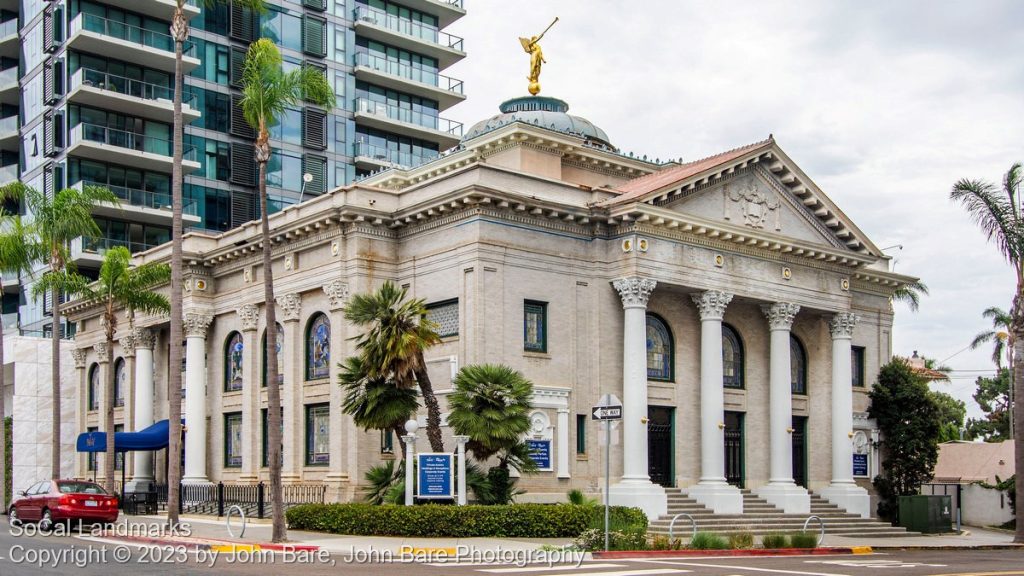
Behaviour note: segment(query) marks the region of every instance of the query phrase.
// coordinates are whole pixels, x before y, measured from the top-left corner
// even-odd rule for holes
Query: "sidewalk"
[[[940,549],[1002,547],[1020,546],[1024,549],[1024,545],[1013,545],[1013,533],[995,531],[977,527],[965,526],[962,534],[927,535],[884,538],[864,538],[833,536],[826,535],[822,545],[835,546],[871,546],[874,550],[897,549],[928,548]]]

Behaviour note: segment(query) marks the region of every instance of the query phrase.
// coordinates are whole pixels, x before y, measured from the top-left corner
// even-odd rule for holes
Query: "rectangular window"
[[[306,466],[320,466],[329,464],[329,431],[330,409],[328,404],[306,405]]]
[[[446,337],[458,336],[459,332],[459,303],[458,299],[452,299],[450,300],[428,304],[426,318],[434,324],[438,335],[443,338]]]
[[[394,454],[394,438],[393,431],[389,429],[385,430],[381,430],[381,454]]]
[[[852,387],[865,387],[865,348],[860,346],[852,346],[851,351],[852,383]]]
[[[524,303],[524,350],[534,352],[547,352],[547,347],[546,317],[547,309],[547,303],[527,300]]]
[[[97,452],[89,452],[87,458],[87,471],[97,471]],[[94,432],[98,431],[98,427],[88,427],[86,432]]]
[[[269,416],[268,409],[264,407],[261,411],[261,419],[262,423],[261,427],[262,433],[262,445],[261,464],[264,468],[268,466],[268,454],[269,438],[268,434],[269,428],[268,424]],[[284,426],[283,417],[283,406],[281,410],[282,414],[281,424],[282,438],[281,460],[283,461],[284,444],[283,443],[283,430]]]
[[[586,455],[586,429],[588,417],[586,414],[578,414],[576,417],[576,451],[577,455]]]
[[[241,467],[242,463],[242,412],[224,413],[224,467],[229,468]]]

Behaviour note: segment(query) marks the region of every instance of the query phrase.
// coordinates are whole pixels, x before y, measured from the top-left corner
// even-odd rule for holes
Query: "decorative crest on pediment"
[[[852,338],[853,333],[855,326],[859,319],[857,315],[853,313],[842,312],[844,313],[838,313],[832,316],[829,322],[830,331],[833,339],[846,338]]]
[[[283,314],[283,320],[288,321],[299,320],[301,311],[301,296],[297,293],[290,293],[276,298],[276,302]]]
[[[768,320],[771,330],[789,330],[791,327],[796,316],[800,309],[800,306],[792,303],[779,302],[771,304],[765,304],[760,307]]]
[[[253,304],[244,304],[237,311],[241,324],[242,331],[256,330],[259,322],[259,307]]]
[[[712,319],[721,320],[724,316],[724,311],[733,298],[732,294],[720,291],[710,290],[701,293],[691,294],[691,299],[698,308],[701,320]]]
[[[340,280],[333,280],[322,287],[328,298],[331,309],[336,309],[344,306],[350,295],[348,284]]]
[[[770,193],[762,192],[753,180],[743,184],[735,185],[726,184],[722,189],[726,200],[724,204],[724,219],[731,220],[731,204],[738,204],[744,225],[757,229],[763,229],[769,216],[773,216],[774,230],[781,231],[780,213],[779,209],[781,205],[778,199]]]
[[[656,286],[657,282],[651,279],[635,277],[617,279],[613,281],[613,286],[618,292],[622,301],[624,308],[635,307],[646,307],[649,298]]]

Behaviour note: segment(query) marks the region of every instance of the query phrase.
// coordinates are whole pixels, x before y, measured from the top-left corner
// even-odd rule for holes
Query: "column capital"
[[[297,321],[300,319],[301,307],[301,295],[298,293],[291,293],[276,297],[276,302],[283,312],[282,321]]]
[[[71,349],[71,354],[76,368],[83,369],[86,367],[86,361],[87,349],[83,348]]]
[[[134,331],[135,349],[140,349],[153,350],[155,346],[155,335],[154,331],[148,328],[136,328]]]
[[[645,308],[649,298],[658,283],[652,279],[637,277],[618,278],[612,282],[613,286],[619,294],[624,308],[632,308],[636,307]]]
[[[108,362],[107,354],[108,350],[108,344],[104,341],[98,342],[94,345],[94,349],[98,356],[98,362],[103,364]]]
[[[241,325],[243,331],[252,331],[257,329],[260,315],[258,306],[254,304],[245,304],[240,307],[237,312]]]
[[[457,445],[461,445],[464,444],[470,440],[470,436],[466,435],[455,435],[453,438],[457,444]]]
[[[856,314],[847,312],[842,312],[834,315],[830,318],[829,323],[830,332],[833,339],[839,339],[843,338],[847,339],[852,338],[854,328],[859,319]]]
[[[768,320],[771,330],[782,330],[789,331],[800,309],[799,305],[783,302],[777,302],[772,304],[764,304],[760,307]]]
[[[120,338],[119,342],[122,348],[124,357],[135,357],[136,343],[134,332],[130,332]]]
[[[332,310],[339,309],[345,305],[349,297],[350,293],[348,284],[340,280],[334,280],[322,286],[329,300],[329,305]]]
[[[701,293],[691,294],[691,299],[698,308],[701,320],[721,320],[724,316],[725,309],[732,299],[733,295],[725,292],[713,290],[709,290]]]
[[[185,314],[183,327],[186,337],[198,337],[205,338],[207,330],[213,321],[213,314],[205,312],[189,312]]]

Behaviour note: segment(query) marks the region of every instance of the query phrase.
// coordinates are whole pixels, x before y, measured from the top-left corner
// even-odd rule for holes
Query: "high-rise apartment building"
[[[386,167],[416,165],[459,143],[463,127],[441,115],[464,98],[462,82],[440,73],[466,56],[462,39],[443,30],[465,14],[461,0],[267,0],[267,11],[258,14],[226,2],[212,9],[188,0],[192,36],[184,51],[185,84],[184,209],[186,227],[222,232],[258,217],[252,132],[238,108],[241,71],[248,44],[259,37],[270,38],[280,47],[287,69],[306,65],[322,69],[338,96],[333,110],[304,105],[287,111],[272,132],[273,156],[266,171],[271,212]],[[118,194],[122,205],[98,208],[95,214],[102,237],[77,239],[70,248],[81,273],[95,276],[106,248],[125,244],[135,253],[170,240],[174,48],[168,29],[176,0],[0,0],[0,180],[20,178],[34,188],[50,191],[66,186],[103,185]],[[47,334],[51,328],[48,300],[28,298],[23,278],[20,292],[4,295],[5,328],[14,323],[27,333]],[[4,280],[4,286],[18,285],[14,278]]]

